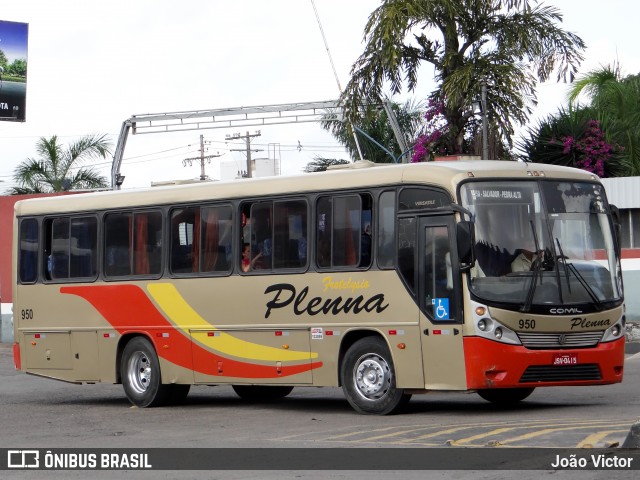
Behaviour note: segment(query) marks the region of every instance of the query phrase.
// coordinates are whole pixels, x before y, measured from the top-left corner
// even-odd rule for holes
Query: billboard
[[[0,121],[25,121],[26,113],[27,53],[28,39],[28,24],[0,20]]]

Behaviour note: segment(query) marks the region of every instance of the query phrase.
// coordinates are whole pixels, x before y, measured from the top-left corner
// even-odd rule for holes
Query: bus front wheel
[[[350,404],[358,413],[383,415],[393,413],[406,404],[411,396],[404,393],[403,389],[396,388],[396,376],[390,352],[385,342],[379,337],[366,337],[354,343],[347,351],[341,366],[341,381],[344,394]]]
[[[123,351],[121,362],[121,368],[122,382],[126,396],[133,405],[140,407],[153,407],[162,405],[168,402],[172,395],[171,385],[162,385],[159,360],[153,346],[149,340],[143,337],[136,337],[127,343]]]
[[[485,400],[495,404],[506,405],[517,403],[527,398],[534,390],[534,388],[497,388],[495,389],[487,389],[477,390],[478,395]]]

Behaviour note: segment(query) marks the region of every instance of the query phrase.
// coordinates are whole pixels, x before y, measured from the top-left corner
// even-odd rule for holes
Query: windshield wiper
[[[571,271],[585,290],[595,304],[598,311],[602,311],[603,309],[602,301],[598,297],[586,280],[576,267],[576,266],[571,263],[567,262],[566,258],[563,254],[559,241],[556,237],[556,240],[560,253],[562,257],[568,284],[569,286],[569,270]],[[570,286],[569,289],[570,292]]]
[[[557,259],[561,259],[564,266],[566,280],[567,284],[568,292],[571,293],[571,287],[570,283],[568,267],[567,258],[564,254],[560,243],[558,238],[556,237],[555,239],[557,244],[560,255]],[[560,293],[562,291],[561,287],[560,289]],[[557,284],[560,284],[559,280]],[[559,274],[559,269],[558,271],[558,276]],[[562,298],[561,296],[561,300],[562,302]]]
[[[531,267],[532,269],[532,279],[528,289],[526,299],[524,305],[520,309],[521,312],[530,312],[531,306],[535,292],[537,279],[541,276],[540,272],[542,268],[542,259],[540,253],[540,249],[537,234],[533,220],[530,220],[530,223],[532,231],[536,253]]]

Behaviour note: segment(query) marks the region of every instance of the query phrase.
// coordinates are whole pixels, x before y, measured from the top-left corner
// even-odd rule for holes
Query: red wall
[[[0,196],[0,298],[3,303],[12,303],[12,246],[13,224],[14,205],[18,201],[31,198],[54,196],[68,194],[67,193],[43,194],[18,195],[10,196]]]

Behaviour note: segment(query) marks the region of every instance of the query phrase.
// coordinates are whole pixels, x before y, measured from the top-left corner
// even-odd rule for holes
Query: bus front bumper
[[[525,347],[505,344],[477,337],[465,337],[464,344],[467,388],[471,390],[491,388],[523,388],[547,386],[568,386],[601,385],[619,383],[623,380],[625,338],[613,342],[601,343],[592,348],[549,350],[532,350]]]

